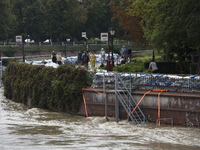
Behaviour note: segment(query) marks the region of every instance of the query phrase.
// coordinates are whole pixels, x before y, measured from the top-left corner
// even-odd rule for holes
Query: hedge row
[[[189,60],[188,62],[176,63],[178,62],[156,62],[157,64],[158,70],[159,68],[159,73],[168,74],[196,74],[197,64],[193,63],[192,64]],[[144,64],[145,68],[148,68],[149,64],[150,63],[146,63]]]
[[[80,104],[82,100],[82,88],[86,86],[90,86],[92,82],[92,76],[88,71],[81,67],[76,68],[75,66],[69,64],[65,64],[60,66],[56,69],[51,67],[39,66],[34,66],[24,63],[19,63],[12,61],[10,61],[2,77],[4,88],[4,94],[6,98],[11,99],[16,102],[20,102],[26,104],[27,104],[27,99],[31,98],[31,106],[36,107],[48,109],[55,110],[70,112],[78,112]]]

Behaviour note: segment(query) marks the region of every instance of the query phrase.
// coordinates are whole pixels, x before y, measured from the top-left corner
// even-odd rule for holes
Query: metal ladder
[[[119,77],[121,76],[117,74],[119,73],[115,73],[115,97],[116,95],[115,104],[115,112],[116,122],[118,122],[119,114],[119,100],[120,102],[124,108],[128,115],[128,120],[130,117],[130,119],[133,123],[134,124],[146,124],[144,123],[149,121],[147,119],[145,116],[138,105],[137,104],[137,103],[133,97],[131,93],[132,86],[131,83],[131,75],[122,79]]]

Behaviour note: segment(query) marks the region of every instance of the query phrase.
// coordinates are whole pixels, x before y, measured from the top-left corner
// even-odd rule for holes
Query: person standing
[[[128,60],[128,50],[125,48],[124,52],[125,62],[125,64]]]
[[[128,52],[129,61],[131,62],[131,57],[132,51],[129,47]]]
[[[61,59],[62,61],[61,53],[58,53],[57,56],[57,63],[60,65],[62,65]]]
[[[89,57],[88,56],[85,50],[83,55],[82,53],[82,64],[86,67],[84,68],[88,68]]]
[[[156,63],[155,63],[153,59],[152,58],[150,65],[149,63],[149,68],[148,70],[149,72],[152,67],[152,73],[157,73],[158,72],[158,68]]]
[[[104,48],[101,48],[101,53],[100,51],[101,59],[101,60],[102,65],[105,61],[105,53]]]
[[[121,55],[124,55],[125,50],[125,46],[123,44],[123,47],[121,49]]]
[[[96,68],[95,67],[96,58],[93,51],[92,50],[90,57],[90,64],[92,69]]]
[[[52,62],[56,63],[57,62],[57,58],[55,57],[57,57],[55,51],[53,51],[51,55]]]
[[[77,62],[80,66],[82,63],[82,54],[80,50],[77,56]]]

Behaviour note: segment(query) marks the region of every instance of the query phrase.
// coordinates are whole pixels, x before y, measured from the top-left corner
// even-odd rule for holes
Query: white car
[[[34,40],[29,39],[25,39],[25,42],[28,43],[34,43]]]
[[[50,43],[50,39],[48,39],[43,42],[44,43]]]

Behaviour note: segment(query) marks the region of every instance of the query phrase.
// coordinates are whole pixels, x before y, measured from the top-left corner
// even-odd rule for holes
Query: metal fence
[[[110,72],[106,72],[104,73],[96,73],[96,74],[93,78],[93,85],[91,85],[95,88],[101,87],[103,88],[103,78],[105,81],[105,86],[104,88],[114,88],[115,84],[115,81],[114,74],[117,73],[120,77],[127,85],[127,86],[130,85],[130,81],[132,86],[131,88],[134,89],[142,89],[146,90],[161,89],[168,89],[168,91],[183,92],[191,92],[200,93],[200,76],[192,75],[173,75],[153,74],[143,74],[125,73]]]
[[[42,42],[37,42],[31,43],[27,42],[26,41],[25,46],[37,46],[35,45],[40,46],[71,46],[86,45],[86,41],[71,41],[69,42],[50,42],[46,43]],[[89,41],[88,40],[87,45],[108,45],[108,41]],[[116,45],[129,45],[130,43],[130,41],[120,40],[115,40],[113,44]],[[13,44],[13,41],[12,44],[7,43],[9,44],[6,43],[6,42],[2,42],[4,43],[0,44],[0,46],[22,46],[18,43]]]

